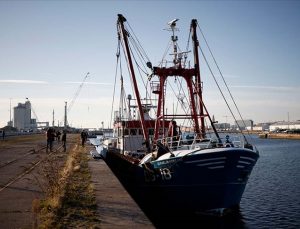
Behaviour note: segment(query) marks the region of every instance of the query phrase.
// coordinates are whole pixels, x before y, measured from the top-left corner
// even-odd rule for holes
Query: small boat
[[[88,136],[86,137],[91,138],[97,138],[97,136],[99,136],[103,135],[103,131],[91,130],[93,131],[89,131],[87,132]]]
[[[216,212],[223,214],[226,209],[233,209],[239,205],[250,174],[259,156],[257,149],[247,141],[247,137],[242,134],[240,138],[235,139],[231,136],[222,137],[215,128],[214,121],[209,114],[202,96],[203,85],[200,76],[199,40],[197,36],[198,24],[196,19],[191,20],[190,33],[188,43],[193,51],[187,50],[183,51],[179,49],[176,24],[178,19],[170,21],[168,30],[172,33],[170,44],[171,54],[164,56],[173,57],[171,61],[162,60],[158,66],[153,66],[137,38],[123,15],[119,14],[117,22],[118,36],[118,43],[116,76],[120,74],[120,102],[118,110],[114,113],[112,137],[104,138],[96,149],[104,160],[134,199],[146,214],[155,212],[160,215],[172,212],[180,215],[207,212]],[[126,62],[128,67],[121,67],[122,62]],[[132,86],[132,94],[126,93]],[[167,89],[173,90],[174,94],[168,93]],[[176,91],[170,84],[177,85]],[[127,73],[129,80],[124,79]],[[189,56],[192,56],[192,60],[188,60]],[[120,62],[122,56],[125,61]],[[140,78],[145,81],[139,83]],[[128,73],[122,72],[128,69]]]

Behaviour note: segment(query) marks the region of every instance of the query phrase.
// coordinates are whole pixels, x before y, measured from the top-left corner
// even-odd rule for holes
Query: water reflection
[[[189,229],[198,228],[221,229],[229,228],[232,229],[246,229],[247,227],[243,219],[242,213],[238,207],[221,217],[216,215],[206,214],[201,213],[188,215],[165,214],[158,215],[148,212],[147,216],[148,216],[156,228],[160,229],[181,228]]]

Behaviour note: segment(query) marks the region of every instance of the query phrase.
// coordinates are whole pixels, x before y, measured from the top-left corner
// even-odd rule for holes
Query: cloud
[[[20,84],[48,84],[48,82],[46,81],[29,80],[0,80],[0,83],[5,83]]]
[[[234,79],[241,78],[240,76],[227,74],[223,74],[224,78],[230,78]]]
[[[50,84],[49,82],[45,81],[29,80],[0,80],[0,85],[1,83],[20,84]],[[86,82],[83,84],[90,85],[111,85],[111,83],[92,82]],[[83,82],[77,81],[65,81],[64,84],[80,84]]]
[[[107,83],[93,82],[86,82],[83,84],[92,85],[111,85],[111,83]],[[83,82],[75,81],[67,81],[62,83],[69,84],[80,84]]]
[[[237,88],[254,89],[265,90],[269,90],[286,91],[298,91],[299,89],[299,87],[283,86],[261,86],[253,85],[255,86],[245,85],[231,85],[230,88]]]

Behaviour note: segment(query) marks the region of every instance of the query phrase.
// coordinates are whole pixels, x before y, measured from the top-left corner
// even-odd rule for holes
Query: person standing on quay
[[[64,152],[66,152],[66,130],[63,131],[62,140]]]
[[[86,131],[83,130],[81,133],[82,146],[84,146],[87,139],[87,135]]]
[[[60,142],[60,138],[61,132],[58,130],[57,129],[56,135],[57,141]]]
[[[2,138],[4,141],[5,136],[5,132],[3,128],[2,134]]]
[[[47,147],[46,149],[47,153],[49,148],[50,148],[50,152],[52,152],[54,138],[55,132],[54,134],[54,129],[50,128],[49,128],[47,132]]]

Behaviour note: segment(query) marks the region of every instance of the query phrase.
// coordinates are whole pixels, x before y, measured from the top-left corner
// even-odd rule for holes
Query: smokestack
[[[14,126],[12,125],[11,112],[11,97],[10,100],[10,118],[9,122],[10,120],[9,124],[10,122],[9,126]]]
[[[52,125],[54,128],[55,123],[54,118],[54,110],[53,108],[53,112],[52,116],[53,115]]]
[[[67,128],[67,102],[65,102],[65,109],[64,122],[64,128]]]

